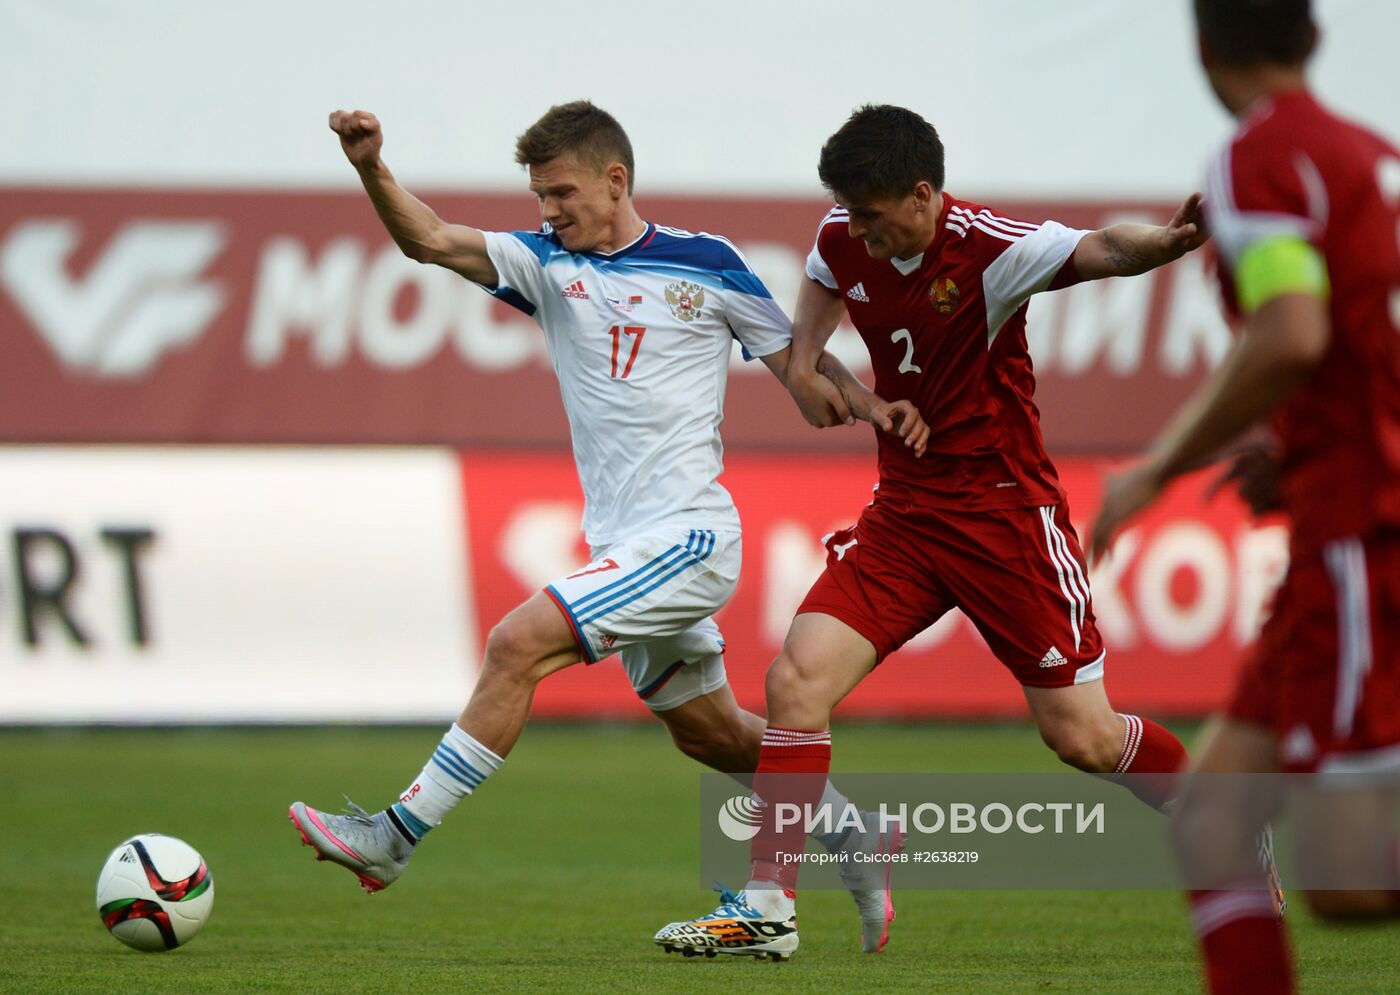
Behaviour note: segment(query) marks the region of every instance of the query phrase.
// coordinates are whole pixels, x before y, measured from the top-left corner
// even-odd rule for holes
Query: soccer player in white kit
[[[732,499],[717,480],[723,464],[719,433],[729,357],[734,339],[785,383],[791,323],[734,246],[725,239],[643,222],[632,204],[633,158],[627,135],[611,116],[584,100],[551,108],[518,140],[516,160],[527,167],[545,224],[539,232],[492,233],[447,223],[398,185],[379,156],[383,135],[373,114],[336,111],[329,120],[387,229],[407,256],[452,269],[539,322],[561,387],[585,502],[583,525],[594,559],[578,572],[554,581],[507,615],[490,632],[477,684],[463,713],[397,802],[372,815],[353,805],[349,814],[334,815],[294,802],[289,817],[318,855],[353,870],[371,893],[397,880],[419,840],[498,769],[523,729],[536,683],[558,669],[619,653],[634,690],[666,725],[680,750],[723,773],[750,774],[756,767],[765,720],[739,707],[725,678],[722,635],[711,617],[733,593],[741,564],[740,524]],[[888,405],[842,370],[842,388],[856,415],[899,435],[920,452],[928,431],[909,402]],[[893,914],[884,873],[860,873],[871,864],[847,863],[866,950],[882,947]],[[823,839],[831,849],[885,849],[901,842],[876,832]]]

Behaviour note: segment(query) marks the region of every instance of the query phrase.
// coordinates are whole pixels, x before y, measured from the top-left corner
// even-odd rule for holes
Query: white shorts
[[[737,583],[741,560],[740,533],[680,528],[661,528],[594,551],[594,560],[576,573],[547,585],[545,590],[567,619],[585,662],[592,663],[621,652],[623,666],[637,694],[655,711],[664,711],[719,689],[727,683],[722,658],[724,640],[711,616],[727,602]]]

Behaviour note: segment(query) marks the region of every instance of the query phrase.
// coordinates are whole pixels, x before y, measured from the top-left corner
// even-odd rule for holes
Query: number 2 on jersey
[[[611,355],[611,379],[625,379],[629,376],[640,349],[647,328],[638,326],[620,326],[614,325],[608,330],[613,340]],[[633,336],[629,353],[619,378],[618,365],[620,349],[624,335]]]
[[[903,339],[906,345],[906,353],[898,368],[898,372],[903,373],[909,372],[922,373],[921,367],[912,363],[914,348],[911,332],[907,329],[899,329],[891,334],[891,340],[896,343]]]

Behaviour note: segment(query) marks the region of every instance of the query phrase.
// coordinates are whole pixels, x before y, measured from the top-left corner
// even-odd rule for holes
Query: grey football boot
[[[300,833],[303,843],[317,850],[317,860],[328,860],[347,868],[356,874],[364,888],[370,893],[379,891],[393,883],[403,872],[414,848],[392,824],[385,812],[371,814],[347,799],[346,814],[335,815],[312,808],[299,800],[289,808],[289,819]]]
[[[856,832],[853,828],[848,836],[833,852],[843,852],[849,858],[838,865],[840,877],[855,901],[861,920],[862,948],[865,953],[881,952],[889,940],[889,928],[896,916],[891,894],[890,876],[894,860],[903,850],[907,834],[902,823],[892,821],[889,826],[882,826],[879,816],[872,812],[861,812],[862,821],[866,827],[864,832]]]

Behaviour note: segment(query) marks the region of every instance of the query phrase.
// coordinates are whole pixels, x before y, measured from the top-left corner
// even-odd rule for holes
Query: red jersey
[[[1231,268],[1250,245],[1280,235],[1298,235],[1323,254],[1331,283],[1329,348],[1315,371],[1276,411],[1273,424],[1282,445],[1283,499],[1294,524],[1295,550],[1311,552],[1335,537],[1368,534],[1381,525],[1400,526],[1400,216],[1400,154],[1384,139],[1327,111],[1305,90],[1276,96],[1251,111],[1213,165],[1207,179],[1206,215],[1221,259],[1220,276],[1227,309],[1238,318]]]
[[[848,236],[846,210],[834,209],[823,221],[807,265],[807,276],[842,294],[850,317],[870,352],[877,393],[887,400],[912,400],[931,429],[927,452],[920,460],[896,437],[878,433],[880,482],[914,490],[926,504],[973,509],[998,509],[1059,504],[1065,495],[1045,449],[1033,397],[1035,382],[1025,334],[1026,303],[1033,293],[1078,282],[1070,258],[1084,232],[1052,222],[1032,223],[1000,217],[981,205],[956,200],[946,193],[934,240],[920,256],[907,260],[876,260],[869,256],[861,239]]]

